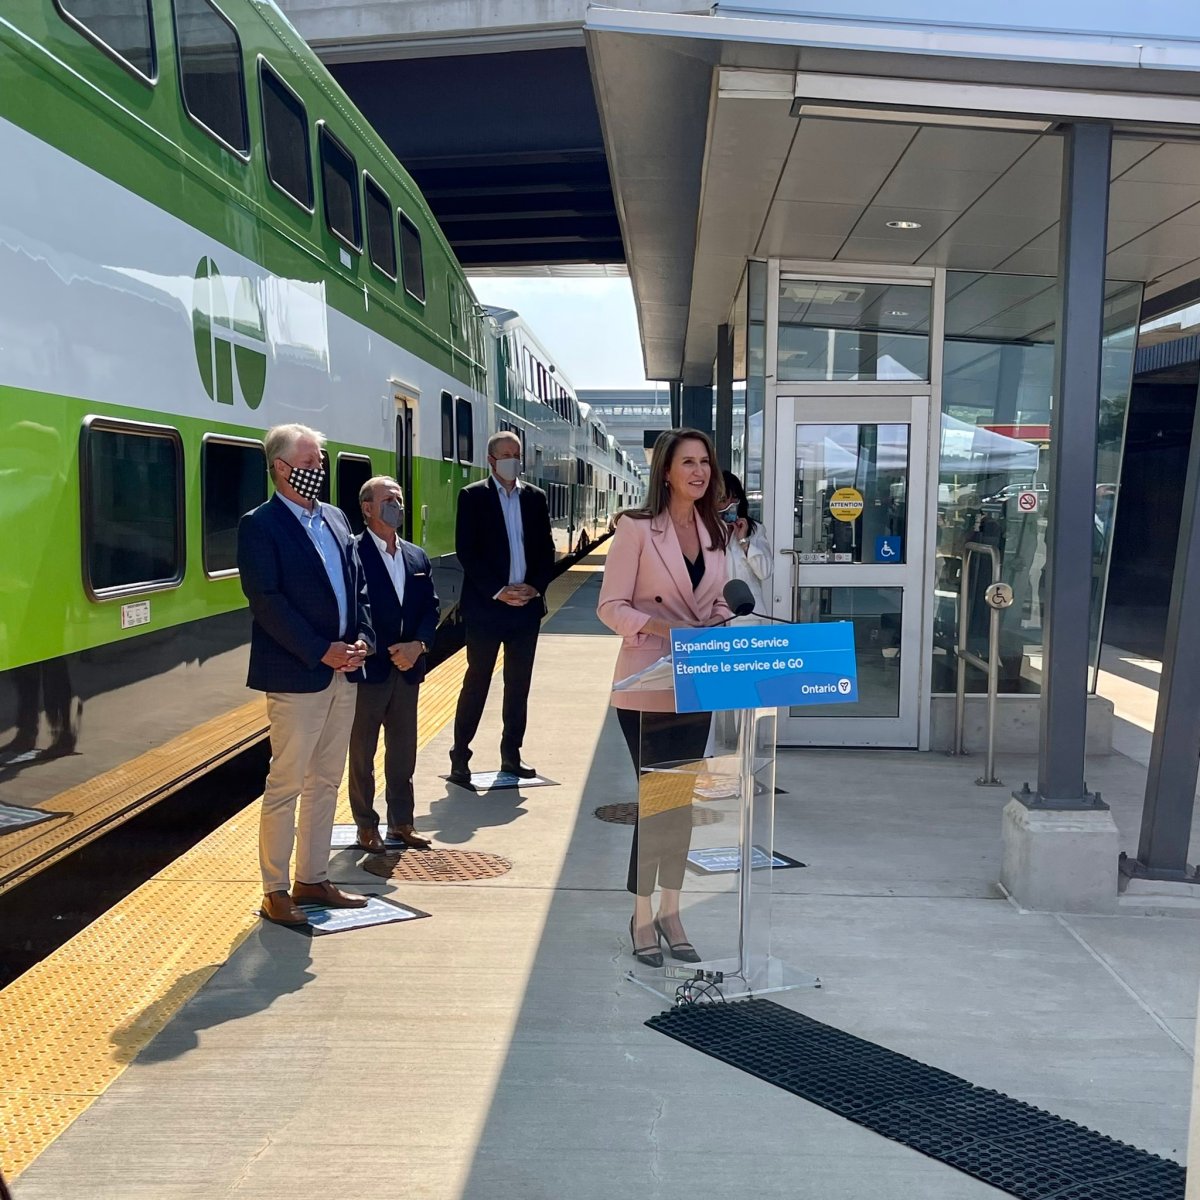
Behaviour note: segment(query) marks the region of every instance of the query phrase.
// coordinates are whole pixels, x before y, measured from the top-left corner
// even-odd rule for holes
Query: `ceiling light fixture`
[[[921,223],[908,220],[893,220],[886,222],[888,228],[900,230],[916,230],[922,228]]]
[[[921,109],[898,109],[851,103],[831,104],[796,96],[790,109],[792,117],[908,124],[920,126],[945,126],[981,130],[997,130],[1036,133],[1044,133],[1054,127],[1055,121],[1041,118]]]

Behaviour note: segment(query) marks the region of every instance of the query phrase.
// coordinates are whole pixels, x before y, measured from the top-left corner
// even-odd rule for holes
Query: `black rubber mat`
[[[765,999],[677,1007],[648,1020],[647,1026],[1024,1200],[1184,1200],[1185,1167],[997,1092],[975,1086],[965,1080],[819,1022]]]

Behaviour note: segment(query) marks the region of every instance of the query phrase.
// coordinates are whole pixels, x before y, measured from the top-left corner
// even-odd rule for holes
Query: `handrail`
[[[1002,786],[1002,781],[995,776],[995,724],[1000,660],[998,642],[1000,614],[1013,603],[1011,586],[1000,582],[1001,557],[997,546],[977,542],[967,542],[962,562],[958,611],[958,633],[955,651],[957,664],[954,747],[953,755],[965,756],[965,700],[966,668],[969,664],[987,672],[988,681],[987,750],[985,775],[975,781],[979,786]],[[992,580],[984,595],[990,608],[988,657],[986,661],[967,649],[967,609],[970,592],[971,562],[974,555],[987,553],[992,561]]]

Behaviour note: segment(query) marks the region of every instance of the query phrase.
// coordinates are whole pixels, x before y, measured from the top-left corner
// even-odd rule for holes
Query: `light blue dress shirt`
[[[508,584],[525,583],[526,566],[520,498],[520,490],[524,486],[519,480],[509,493],[492,475],[491,482],[498,494],[506,528],[510,553],[510,567]]]
[[[281,495],[280,499],[294,513],[315,547],[324,567],[337,601],[341,633],[346,633],[348,609],[342,550],[333,531],[322,515],[319,503],[311,511]]]

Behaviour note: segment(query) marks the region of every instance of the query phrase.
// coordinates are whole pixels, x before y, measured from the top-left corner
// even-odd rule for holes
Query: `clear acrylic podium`
[[[681,984],[698,978],[716,984],[726,998],[820,985],[818,980],[781,962],[771,954],[771,900],[775,858],[774,835],[776,708],[759,708],[695,714],[641,713],[641,745],[636,852],[630,865],[631,882],[642,895],[653,893],[655,913],[664,914],[662,888],[670,895],[677,886],[683,937],[692,943],[701,961],[694,963],[676,959],[662,938],[663,965],[654,969],[636,960],[627,977],[671,1002]],[[667,918],[664,932],[678,942],[678,931]]]

